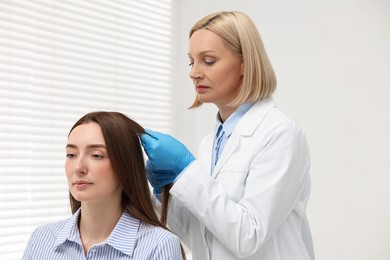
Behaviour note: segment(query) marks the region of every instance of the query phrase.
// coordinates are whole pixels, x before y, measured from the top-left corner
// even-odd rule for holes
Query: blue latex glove
[[[191,152],[180,142],[174,138],[168,135],[146,129],[145,130],[146,134],[141,135],[141,142],[146,153],[149,159],[147,160],[146,167],[148,179],[154,189],[154,193],[158,195],[161,191],[161,188],[166,185],[173,182],[180,173],[195,159]]]

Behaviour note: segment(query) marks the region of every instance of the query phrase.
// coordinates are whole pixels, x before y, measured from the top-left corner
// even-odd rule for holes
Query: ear
[[[240,72],[243,77],[244,74],[244,63],[245,62],[241,61],[241,71]]]

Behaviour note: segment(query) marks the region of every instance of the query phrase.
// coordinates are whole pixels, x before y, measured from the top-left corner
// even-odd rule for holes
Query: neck
[[[218,106],[219,111],[219,115],[222,123],[224,123],[230,115],[232,115],[237,108],[237,107],[220,106]]]
[[[105,241],[109,236],[112,232],[121,216],[123,212],[123,210],[120,204],[113,203],[105,205],[97,205],[90,202],[84,202],[81,206],[81,213],[79,221],[79,225],[80,235],[84,248],[85,255],[91,247],[96,244]]]

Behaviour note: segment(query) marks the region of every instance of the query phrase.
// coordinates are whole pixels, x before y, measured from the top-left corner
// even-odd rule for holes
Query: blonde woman
[[[171,136],[149,130],[141,137],[144,149],[148,156],[147,169],[148,178],[157,196],[165,185],[172,186],[170,190],[171,200],[168,215],[168,225],[192,251],[193,260],[227,260],[231,259],[262,260],[314,260],[314,255],[310,230],[306,215],[306,209],[310,192],[310,179],[309,175],[310,163],[309,150],[303,133],[300,127],[279,110],[272,98],[276,85],[276,78],[257,29],[251,19],[242,12],[220,12],[211,14],[201,19],[191,28],[188,54],[191,67],[190,76],[193,81],[195,90],[195,100],[191,108],[199,107],[204,103],[212,103],[218,108],[215,130],[204,138],[200,145],[198,158],[194,157],[185,146]]]

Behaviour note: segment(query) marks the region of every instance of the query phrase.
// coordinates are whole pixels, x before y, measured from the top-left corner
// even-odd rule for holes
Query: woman
[[[200,144],[199,155],[197,159],[189,152],[185,146],[171,136],[147,130],[148,135],[142,135],[141,139],[144,149],[148,156],[147,169],[148,178],[156,195],[166,184],[173,185],[170,191],[171,199],[168,215],[168,225],[184,242],[192,251],[193,259],[206,260],[250,259],[263,260],[314,260],[314,255],[309,227],[305,213],[310,191],[310,182],[309,173],[310,163],[309,152],[304,135],[298,125],[291,120],[278,109],[272,99],[272,95],[276,87],[276,79],[259,34],[254,24],[248,16],[241,12],[220,12],[206,16],[195,24],[190,31],[189,54],[191,69],[190,76],[194,83],[197,96],[191,108],[198,107],[204,103],[214,103],[218,109],[216,130],[204,138]]]
[[[86,115],[77,121],[70,131],[66,148],[66,158],[65,167],[70,195],[70,199],[73,216],[69,219],[46,225],[41,226],[34,231],[25,251],[23,259],[149,259],[182,259],[182,253],[178,237],[167,230],[164,224],[157,217],[150,196],[144,196],[151,193],[147,182],[142,151],[138,136],[145,132],[142,127],[121,113],[113,112],[94,112]]]

